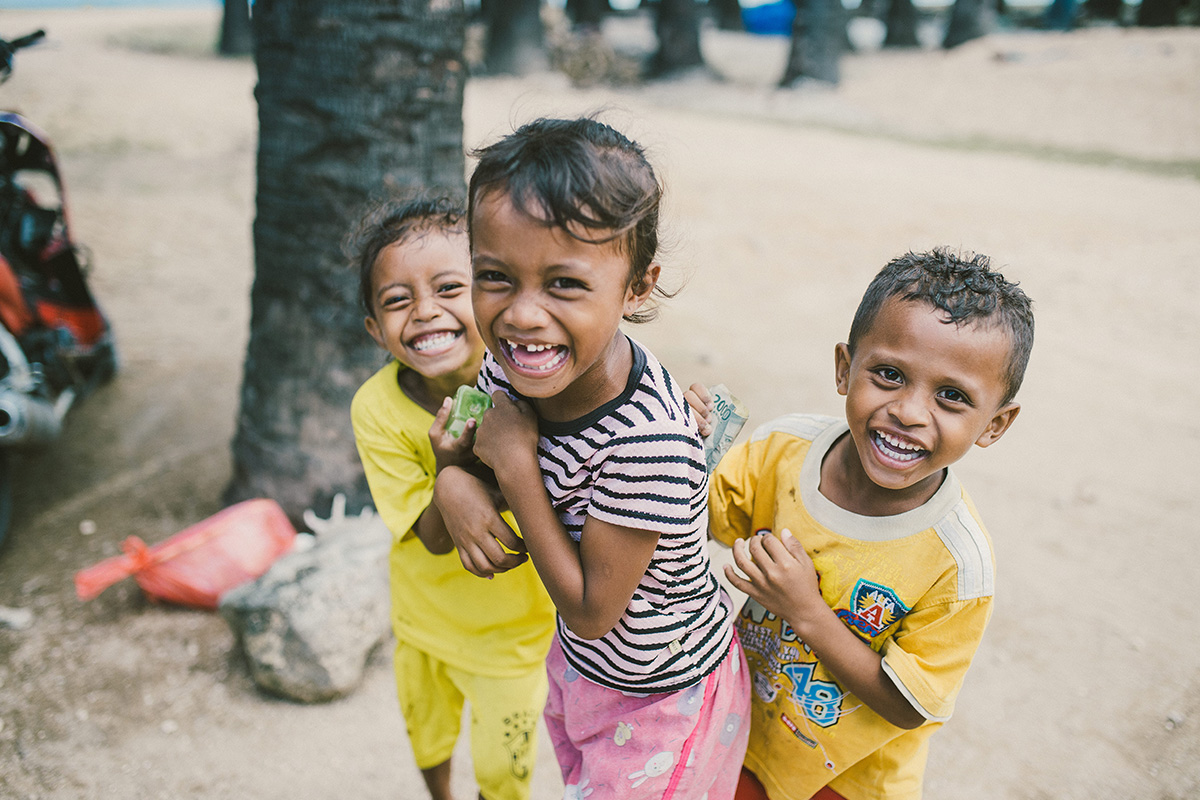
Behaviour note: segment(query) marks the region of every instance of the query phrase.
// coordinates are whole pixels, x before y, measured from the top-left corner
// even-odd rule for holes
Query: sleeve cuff
[[[924,706],[908,688],[897,671],[893,667],[886,656],[881,663],[884,672],[914,709],[928,721],[937,722],[946,722],[950,717],[953,710],[953,703],[943,703],[941,707],[935,710],[942,713],[935,713]]]

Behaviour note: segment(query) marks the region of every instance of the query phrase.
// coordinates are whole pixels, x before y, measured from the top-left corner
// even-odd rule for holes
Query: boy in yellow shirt
[[[358,450],[376,508],[393,535],[390,563],[393,628],[397,642],[394,661],[399,700],[418,767],[434,800],[450,800],[450,758],[460,731],[464,699],[471,704],[471,752],[481,799],[527,800],[536,756],[536,727],[548,692],[544,661],[554,629],[555,610],[532,565],[527,563],[510,514],[496,511],[494,502],[477,504],[489,517],[480,523],[509,548],[500,555],[506,569],[491,580],[481,580],[464,569],[431,498],[438,469],[469,451],[472,435],[455,438],[445,430],[453,394],[460,385],[475,385],[485,348],[475,326],[471,303],[471,275],[463,209],[445,199],[417,199],[405,204],[387,204],[365,219],[353,241],[367,332],[395,358],[368,380],[354,396],[351,412]]]
[[[749,442],[733,447],[716,469],[710,491],[710,527],[715,538],[733,547],[734,565],[725,567],[731,583],[749,595],[737,624],[753,680],[751,737],[736,800],[838,800],[915,800],[920,797],[929,736],[947,719],[992,610],[994,571],[992,545],[973,505],[950,467],[974,445],[986,447],[1001,439],[1020,411],[1015,401],[1033,342],[1034,321],[1028,296],[988,266],[988,258],[937,250],[894,259],[872,280],[854,318],[848,341],[835,346],[835,388],[846,397],[846,419],[791,414],[760,427]]]

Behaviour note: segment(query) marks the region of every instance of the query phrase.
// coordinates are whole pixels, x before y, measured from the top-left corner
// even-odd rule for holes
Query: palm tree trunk
[[[253,13],[258,78],[259,131],[257,213],[254,224],[255,268],[249,343],[246,353],[239,419],[233,444],[234,476],[225,498],[230,502],[258,496],[276,499],[294,519],[308,506],[323,512],[336,492],[346,492],[352,509],[369,501],[349,423],[349,403],[356,389],[383,361],[364,331],[356,300],[356,278],[345,265],[340,244],[370,198],[417,187],[437,187],[464,194],[462,131],[464,9],[458,0],[256,0]]]

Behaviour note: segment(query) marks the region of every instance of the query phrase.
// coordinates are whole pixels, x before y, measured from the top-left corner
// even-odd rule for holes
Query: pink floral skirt
[[[544,716],[566,786],[565,799],[579,800],[732,800],[736,788],[749,736],[750,680],[736,632],[728,653],[719,666],[697,684],[678,692],[635,696],[594,684],[567,664],[556,634],[548,656],[549,697]]]

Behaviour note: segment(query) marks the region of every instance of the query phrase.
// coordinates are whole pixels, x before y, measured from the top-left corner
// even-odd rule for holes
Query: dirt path
[[[668,270],[689,282],[657,324],[635,331],[681,379],[725,382],[750,405],[756,423],[792,409],[838,413],[830,356],[870,275],[899,251],[949,244],[987,252],[1035,297],[1039,332],[1018,423],[1000,446],[968,456],[960,470],[991,528],[999,561],[998,610],[952,720],[933,741],[927,786],[930,799],[1193,797],[1200,793],[1200,655],[1194,594],[1200,340],[1200,225],[1200,30],[1108,31],[995,36],[950,53],[866,53],[848,60],[842,89],[770,90],[783,58],[782,42],[711,35],[705,52],[729,82],[691,81],[633,91],[573,91],[558,76],[472,82],[466,108],[468,145],[478,143],[535,114],[608,109],[608,117],[648,145],[667,185],[673,246]],[[0,554],[0,605],[32,610],[31,628],[0,631],[0,797],[62,798],[422,797],[396,707],[386,652],[371,664],[363,688],[344,701],[312,708],[267,699],[253,689],[222,620],[210,614],[150,606],[129,581],[87,605],[73,599],[73,571],[113,553],[127,534],[155,542],[216,510],[226,477],[248,315],[255,134],[254,65],[200,56],[216,28],[215,10],[92,10],[0,13],[0,34],[46,26],[53,44],[21,55],[16,76],[0,90],[0,106],[19,108],[52,134],[64,161],[77,235],[96,252],[95,289],[114,322],[123,359],[121,376],[71,418],[67,441],[19,462],[14,540]],[[542,748],[535,799],[558,797],[562,791],[548,746]],[[455,778],[469,797],[469,772]]]

